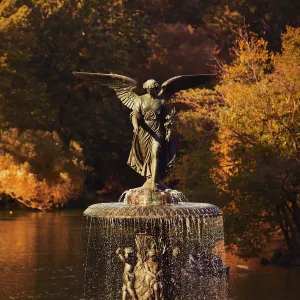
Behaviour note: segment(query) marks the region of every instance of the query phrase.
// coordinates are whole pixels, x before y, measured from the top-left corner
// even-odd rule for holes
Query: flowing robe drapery
[[[141,175],[147,178],[152,177],[152,164],[154,159],[158,158],[158,179],[160,180],[166,177],[169,171],[174,167],[175,161],[175,149],[172,141],[166,141],[166,129],[164,125],[166,120],[167,112],[165,100],[153,99],[146,95],[137,100],[130,117],[138,117],[139,127],[138,133],[134,134],[132,145],[128,161],[128,165]]]

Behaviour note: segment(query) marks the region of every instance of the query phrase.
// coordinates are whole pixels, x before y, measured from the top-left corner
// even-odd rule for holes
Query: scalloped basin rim
[[[109,203],[100,203],[89,206],[84,212],[84,216],[89,216],[101,218],[112,219],[166,219],[194,217],[217,216],[221,216],[222,212],[217,206],[207,203],[178,202],[178,204],[156,205],[137,205],[127,204],[115,202]]]

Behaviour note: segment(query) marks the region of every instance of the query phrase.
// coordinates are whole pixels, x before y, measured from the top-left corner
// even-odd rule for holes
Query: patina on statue
[[[137,172],[147,179],[143,187],[155,190],[156,184],[162,180],[174,166],[175,162],[175,147],[170,139],[171,131],[170,127],[173,122],[174,114],[174,110],[168,115],[167,110],[166,101],[162,98],[158,97],[159,87],[158,83],[155,80],[151,79],[144,83],[143,87],[148,92],[136,101],[131,114],[131,119],[134,130],[134,134],[132,146],[128,160],[128,164]]]
[[[78,77],[105,85],[114,90],[122,103],[131,109],[130,118],[133,128],[133,139],[128,161],[129,166],[146,179],[143,186],[125,191],[119,200],[124,200],[117,203],[100,203],[90,207],[87,215],[93,216],[95,208],[97,218],[108,220],[117,220],[116,224],[132,227],[125,234],[135,234],[135,248],[131,238],[131,246],[118,248],[116,253],[124,266],[122,290],[122,299],[143,300],[162,300],[177,299],[183,286],[181,273],[184,259],[181,255],[181,250],[185,250],[193,256],[192,249],[186,249],[181,237],[184,231],[192,232],[201,234],[203,225],[202,216],[214,215],[219,216],[221,211],[206,204],[197,204],[182,202],[185,198],[182,193],[168,188],[161,182],[173,168],[175,163],[175,149],[171,139],[171,127],[174,122],[175,114],[175,109],[168,109],[168,103],[174,93],[180,90],[198,86],[211,80],[212,75],[189,75],[173,77],[165,82],[161,86],[153,79],[147,80],[142,87],[148,92],[143,95],[138,95],[133,91],[139,86],[135,80],[121,75],[96,73],[73,72]]]
[[[136,81],[128,77],[115,74],[110,74],[79,72],[72,72],[76,76],[90,81],[94,81],[114,89],[118,97],[122,103],[132,110],[130,117],[133,127],[134,136],[128,161],[128,165],[141,175],[147,179],[141,189],[154,191],[158,189],[158,185],[162,186],[162,181],[173,168],[175,163],[175,149],[171,139],[171,125],[174,123],[175,109],[169,111],[167,105],[173,94],[183,89],[192,88],[211,80],[212,76],[206,74],[177,76],[170,79],[163,83],[161,87],[155,80],[151,79],[146,81],[142,87],[148,92],[141,96],[137,95],[134,91],[139,85]]]

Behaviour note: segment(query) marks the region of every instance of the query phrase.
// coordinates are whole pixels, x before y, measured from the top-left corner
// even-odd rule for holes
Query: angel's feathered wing
[[[137,88],[138,84],[135,80],[125,76],[114,74],[93,73],[83,72],[72,72],[77,77],[82,78],[89,81],[94,81],[102,85],[107,86],[115,91],[118,97],[124,105],[132,110],[134,106],[136,100],[140,98],[133,90]]]
[[[169,79],[162,84],[161,89],[159,96],[163,97],[164,99],[169,100],[175,93],[185,89],[194,88],[201,85],[206,84],[212,81],[216,76],[215,74],[199,74],[195,75],[183,75],[174,77]]]

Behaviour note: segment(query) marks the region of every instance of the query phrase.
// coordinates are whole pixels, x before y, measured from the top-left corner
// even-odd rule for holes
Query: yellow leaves
[[[107,10],[110,12],[115,13],[122,14],[123,2],[123,0],[112,0],[114,1],[109,1],[109,3],[107,3]],[[113,23],[117,20],[115,19],[111,19],[111,23]],[[121,7],[121,12],[120,10]]]
[[[243,169],[248,168],[246,172],[260,167],[259,162],[272,153],[276,156],[297,160],[300,147],[300,137],[294,133],[299,132],[300,116],[299,104],[300,76],[300,61],[295,61],[295,57],[300,56],[300,48],[295,47],[300,41],[300,29],[288,28],[286,35],[283,35],[283,52],[275,55],[267,51],[265,40],[257,39],[255,35],[240,35],[236,43],[235,54],[235,59],[231,65],[223,66],[223,80],[216,90],[223,98],[225,106],[220,110],[218,138],[211,149],[218,159],[219,167],[213,169],[212,174],[215,182],[223,190],[227,189],[226,183],[243,173]]]
[[[235,44],[231,50],[234,58],[233,62],[229,65],[225,64],[221,66],[223,71],[222,76],[224,81],[232,79],[236,80],[240,80],[251,83],[253,82],[257,82],[263,79],[266,71],[270,68],[270,64],[272,56],[267,49],[267,42],[262,39],[258,39],[254,33],[249,33],[245,30],[240,30],[236,32],[237,38]]]
[[[222,111],[221,118],[221,123],[228,128],[233,128],[237,134],[252,136],[253,140],[265,143],[272,147],[278,147],[279,139],[278,135],[283,135],[283,141],[291,140],[291,135],[287,132],[295,130],[291,128],[291,122],[296,122],[296,118],[299,118],[299,110],[298,106],[300,83],[299,74],[300,76],[299,62],[294,61],[294,57],[299,55],[300,50],[293,47],[293,56],[286,51],[290,44],[297,44],[297,30],[293,29],[288,29],[287,33],[288,37],[283,36],[284,44],[282,54],[277,54],[269,53],[266,48],[268,44],[262,39],[258,39],[254,34],[242,33],[236,43],[235,54],[235,59],[231,65],[227,65],[223,67],[223,83],[216,89],[224,98],[225,104],[230,108]],[[274,72],[270,73],[270,66],[272,65]],[[284,148],[289,143],[285,141]]]
[[[2,2],[1,0],[0,7],[0,14],[6,13],[4,12],[9,9],[10,9],[15,5],[16,1],[17,0],[3,0]]]
[[[218,140],[214,141],[211,147],[211,151],[216,155],[218,162],[216,166],[211,168],[211,175],[217,185],[221,188],[221,184],[222,186],[223,191],[225,188],[224,184],[228,178],[233,176],[237,174],[239,165],[241,162],[241,160],[235,159],[232,156],[232,151],[240,142],[237,136],[228,128],[222,128],[218,134]]]
[[[70,143],[70,148],[75,150],[76,151],[80,153],[82,153],[83,150],[79,143],[73,140],[71,140]]]
[[[214,6],[210,9],[210,13],[206,15],[203,16],[203,19],[207,28],[208,28],[219,38],[227,31],[226,38],[228,38],[228,31],[233,28],[235,28],[241,24],[242,24],[243,20],[243,18],[240,13],[234,10],[231,10],[226,4],[223,8],[223,6]]]
[[[14,197],[24,197],[24,190],[28,198],[32,198],[35,194],[34,190],[34,186],[36,186],[36,179],[34,175],[29,171],[27,166],[23,164],[17,166],[12,156],[8,154],[0,155],[0,193],[5,193],[10,195]]]
[[[287,27],[287,32],[282,36],[283,44],[283,49],[282,53],[277,53],[274,57],[274,71],[271,77],[272,82],[271,87],[274,93],[278,94],[282,98],[282,102],[286,102],[287,107],[291,108],[295,113],[299,113],[299,108],[300,92],[300,28]]]
[[[282,37],[282,49],[286,52],[294,52],[299,53],[300,43],[300,27],[296,28],[288,26],[286,28],[286,32]]]
[[[37,1],[36,2],[36,6],[39,6],[43,12],[44,17],[46,18],[58,11],[62,8],[66,1],[64,0],[39,0]]]
[[[27,17],[31,11],[26,5],[20,6],[17,10],[10,14],[9,15],[8,17],[0,17],[0,31],[7,31],[9,27],[14,26],[18,26],[26,24],[27,18]],[[0,7],[0,12],[6,9],[8,7],[3,7],[1,2]]]
[[[124,5],[123,4],[123,0],[113,0],[115,1],[111,1],[112,6]]]
[[[44,209],[49,209],[54,206],[62,205],[70,199],[76,199],[80,192],[85,178],[82,150],[79,144],[74,141],[70,141],[70,147],[67,151],[62,146],[62,142],[56,132],[51,133],[49,132],[38,131],[34,132],[27,130],[21,133],[17,129],[12,129],[3,133],[0,137],[1,146],[0,159],[0,193],[4,193],[9,195],[28,206],[33,208]]]
[[[59,175],[62,180],[66,181],[70,181],[70,177],[68,173],[64,172],[61,172]]]
[[[7,69],[9,68],[8,57],[8,53],[4,53],[3,56],[0,56],[0,67],[2,70]],[[0,21],[1,23],[1,19]]]
[[[295,62],[295,58],[299,55],[300,48],[296,49],[298,34],[297,30],[291,28],[287,38],[283,35],[284,44],[282,53],[275,55],[267,51],[267,43],[261,39],[257,39],[255,35],[246,36],[240,35],[234,50],[235,57],[231,65],[222,65],[222,82],[216,88],[217,93],[223,97],[224,105],[219,109],[217,138],[213,143],[210,149],[214,156],[216,164],[211,167],[210,176],[218,188],[233,199],[233,204],[242,198],[251,201],[255,195],[251,188],[244,186],[244,182],[251,179],[252,172],[264,172],[261,165],[270,163],[271,159],[287,158],[293,160],[298,158],[300,139],[295,133],[299,131],[300,117],[299,104],[300,76],[299,60]],[[267,201],[260,196],[260,201]],[[285,49],[294,49],[290,52]],[[241,190],[244,194],[240,194]]]

